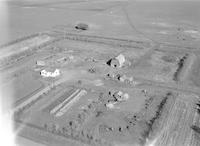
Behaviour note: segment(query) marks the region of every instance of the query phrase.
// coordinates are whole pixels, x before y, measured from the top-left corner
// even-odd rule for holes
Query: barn
[[[120,54],[119,55],[111,59],[107,62],[108,65],[115,68],[120,68],[124,65],[125,61],[125,59],[124,55]]]

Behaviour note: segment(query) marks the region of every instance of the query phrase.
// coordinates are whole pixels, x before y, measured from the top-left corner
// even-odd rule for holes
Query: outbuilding
[[[129,97],[130,96],[126,93],[121,92],[123,91],[118,91],[114,93],[113,96],[118,102],[126,101]]]
[[[45,61],[39,60],[37,62],[36,60],[36,65],[41,66],[45,66],[45,64],[46,66]]]
[[[106,63],[112,67],[116,68],[120,68],[124,65],[125,61],[125,59],[124,55],[120,54],[119,55],[109,60],[109,61]]]
[[[88,30],[88,25],[84,23],[78,23],[75,27],[76,29],[83,30]]]

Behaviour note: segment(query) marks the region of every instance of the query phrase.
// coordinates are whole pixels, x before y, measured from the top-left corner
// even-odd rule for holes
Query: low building
[[[110,102],[106,104],[106,107],[111,109],[115,107],[113,106],[118,102]]]
[[[74,56],[70,55],[70,56],[58,58],[56,61],[57,63],[61,63],[68,62],[74,59]]]
[[[39,60],[37,62],[36,60],[36,65],[41,66],[45,66],[46,65],[45,61]]]
[[[123,82],[127,82],[131,83],[133,81],[133,77],[128,77],[125,75],[123,75],[119,77],[119,81]]]
[[[62,63],[67,61],[67,58],[65,57],[61,57],[63,58],[58,58],[57,61],[58,63]]]
[[[120,54],[114,58],[111,59],[106,63],[112,67],[116,68],[120,68],[124,65],[125,61],[125,59],[124,55]]]
[[[128,100],[129,96],[127,93],[123,93],[122,91],[118,91],[114,93],[113,96],[118,102],[120,102]]]
[[[48,71],[44,69],[45,70],[43,70],[40,72],[41,76],[46,77],[56,77],[60,75],[60,70],[59,69],[55,69],[53,72],[49,71]]]
[[[77,29],[82,30],[86,30],[90,27],[86,24],[84,23],[78,23],[75,27]]]

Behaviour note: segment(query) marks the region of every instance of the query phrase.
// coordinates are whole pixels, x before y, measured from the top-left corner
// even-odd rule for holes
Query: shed
[[[88,30],[88,25],[84,23],[79,23],[74,27],[77,29],[84,30]]]
[[[46,66],[45,61],[39,60],[35,62],[37,63],[36,64],[39,66],[45,66],[45,64]]]
[[[114,99],[115,97],[118,102],[125,101],[129,98],[129,95],[126,93],[121,92],[123,91],[118,91],[113,94]]]

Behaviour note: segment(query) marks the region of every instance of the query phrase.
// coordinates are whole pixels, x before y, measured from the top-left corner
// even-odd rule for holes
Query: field
[[[23,74],[15,78],[10,81],[6,82],[6,83],[1,85],[2,92],[1,90],[2,97],[6,97],[8,98],[3,100],[8,100],[10,101],[9,106],[12,105],[16,105],[20,103],[25,100],[31,96],[36,93],[43,88],[43,84],[39,80],[35,80],[31,73],[28,71]]]
[[[2,98],[4,111],[10,111],[13,115],[14,131],[17,136],[16,142],[20,145],[56,145],[61,146],[65,145],[74,146],[153,146],[198,146],[200,142],[200,103],[199,99],[200,73],[200,53],[199,46],[200,34],[199,8],[200,2],[154,2],[124,1],[120,0],[116,1],[108,0],[100,1],[96,0],[58,1],[51,0],[33,1],[16,0],[15,2],[7,2],[5,6],[9,11],[9,25],[2,27],[10,30],[2,43],[0,40],[0,72],[1,79],[0,91]],[[78,27],[81,23],[85,28]]]
[[[171,53],[160,51],[155,51],[149,56],[147,56],[147,59],[140,62],[135,68],[136,71],[132,74],[138,74],[139,76],[140,77],[148,79],[151,79],[162,82],[174,82],[178,80],[179,73],[180,73],[183,67],[179,65],[181,60],[184,56],[188,56],[185,54],[179,54],[175,52],[169,52]],[[184,61],[188,58],[186,57],[185,57]],[[150,71],[148,74],[146,73],[149,71]]]
[[[196,140],[192,138],[194,134],[193,130],[191,129],[191,125],[195,122],[196,118],[197,111],[194,109],[192,101],[191,103],[192,98],[194,101],[195,99],[196,98],[191,95],[186,95],[185,97],[184,96],[185,95],[179,95],[182,96],[180,99],[177,99],[171,110],[172,111],[168,116],[168,117],[165,122],[165,125],[163,129],[159,135],[156,139],[155,145],[157,146],[168,145],[175,145],[179,146],[190,145],[191,143],[195,143]],[[183,96],[185,98],[183,100]],[[193,144],[191,145],[196,145],[194,144]],[[189,99],[190,97],[190,101]]]
[[[6,46],[1,49],[2,53],[0,57],[2,58],[6,58],[6,57],[14,55],[18,53],[23,52],[34,47],[36,47],[50,40],[50,37],[48,36],[43,35],[39,36],[33,36],[33,38],[28,38],[28,40],[24,40],[21,42],[17,43],[17,45],[15,44],[7,46]]]

